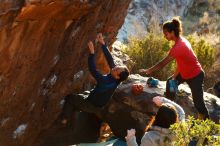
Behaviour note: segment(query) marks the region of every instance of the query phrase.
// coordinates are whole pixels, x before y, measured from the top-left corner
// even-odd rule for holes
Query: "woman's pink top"
[[[196,76],[203,70],[193,50],[192,49],[191,45],[189,42],[189,41],[182,37],[180,37],[175,43],[173,47],[170,50],[169,55],[175,58],[177,63],[177,67],[180,74],[183,79],[190,79]]]

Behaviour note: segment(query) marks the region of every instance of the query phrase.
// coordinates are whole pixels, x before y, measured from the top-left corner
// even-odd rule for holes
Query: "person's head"
[[[157,113],[153,122],[153,126],[159,126],[163,128],[169,128],[170,126],[171,125],[177,122],[178,122],[178,115],[176,109],[171,105],[167,104],[163,104],[159,109]]]
[[[112,68],[110,74],[111,72],[112,77],[121,82],[127,79],[130,73],[129,72],[128,68],[125,66],[114,66],[116,67]]]
[[[172,40],[176,40],[174,39],[179,38],[182,33],[182,23],[179,18],[180,17],[175,17],[170,21],[166,21],[163,25],[163,32],[165,37],[168,41]]]

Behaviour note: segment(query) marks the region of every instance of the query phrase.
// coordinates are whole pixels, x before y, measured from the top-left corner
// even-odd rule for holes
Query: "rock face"
[[[97,32],[103,32],[108,44],[111,44],[115,39],[118,29],[122,26],[130,0],[125,0],[121,1],[115,0],[2,0],[0,4],[0,59],[0,129],[0,145],[3,146],[33,146],[36,139],[44,129],[48,128],[56,118],[60,111],[62,103],[62,98],[68,93],[82,89],[87,75],[86,71],[87,63],[87,40],[94,39]],[[106,71],[109,69],[103,67],[103,59],[100,55],[100,51],[97,51],[99,55],[99,67]]]
[[[118,36],[117,36],[120,41],[125,41],[127,40],[129,36],[134,36],[138,37],[142,36],[146,34],[148,28],[148,31],[161,31],[157,29],[160,29],[159,25],[165,21],[168,20],[174,16],[184,16],[188,13],[188,9],[192,7],[195,0],[133,0],[129,7],[128,15],[127,16],[124,24],[120,30]]]

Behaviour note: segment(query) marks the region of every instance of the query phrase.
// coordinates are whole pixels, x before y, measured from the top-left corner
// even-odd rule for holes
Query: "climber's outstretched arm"
[[[97,38],[96,38],[98,42],[102,45],[102,49],[104,54],[109,66],[111,69],[115,67],[116,66],[114,62],[113,58],[107,46],[101,33],[100,32],[97,36]]]

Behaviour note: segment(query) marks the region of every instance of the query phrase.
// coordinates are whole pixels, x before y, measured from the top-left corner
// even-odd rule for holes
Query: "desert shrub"
[[[176,146],[186,146],[193,140],[197,141],[197,145],[200,146],[200,145],[215,146],[219,146],[220,144],[220,124],[217,124],[210,120],[203,120],[195,119],[192,117],[188,117],[187,121],[186,122],[176,123],[173,125],[171,125],[170,129],[172,132],[176,137],[174,144]],[[205,139],[209,140],[205,142],[207,144],[203,144],[203,143]]]
[[[138,70],[142,68],[146,68],[150,67],[165,57],[171,46],[171,45],[163,36],[159,35],[154,35],[153,33],[149,33],[145,38],[141,39],[131,38],[129,42],[128,47],[124,49],[125,53],[127,53],[131,58],[134,62],[134,65],[132,69],[131,70],[132,73],[138,73]],[[173,74],[171,73],[176,64],[172,63],[170,64],[169,64],[163,69],[161,71],[155,72],[151,75],[161,79],[166,79],[168,75],[169,75]]]
[[[208,73],[211,69],[215,61],[215,50],[212,46],[212,45],[209,44],[204,38],[200,37],[194,37],[193,35],[189,35],[188,37],[187,35],[187,38],[191,44],[194,51],[197,56],[198,59],[202,66],[205,71],[206,72]]]

